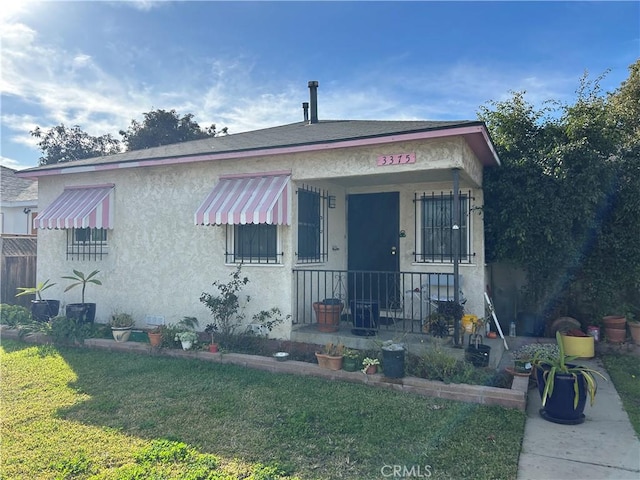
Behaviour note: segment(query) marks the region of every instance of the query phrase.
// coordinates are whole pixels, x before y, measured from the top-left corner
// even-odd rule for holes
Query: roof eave
[[[386,144],[403,141],[422,140],[455,136],[463,136],[480,161],[485,166],[499,166],[500,162],[485,126],[482,122],[460,126],[422,130],[348,139],[317,142],[305,144],[286,145],[264,148],[259,148],[213,153],[153,158],[96,164],[78,165],[73,165],[73,162],[61,164],[58,168],[48,168],[44,169],[40,167],[16,172],[16,176],[23,178],[35,178],[47,176],[141,167],[190,163],[209,161],[281,155],[287,154]]]

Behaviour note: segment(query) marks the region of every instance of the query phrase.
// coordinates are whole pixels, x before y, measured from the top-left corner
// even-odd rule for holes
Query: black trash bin
[[[383,362],[382,363],[384,376],[391,378],[401,378],[405,376],[405,350],[403,345],[395,344],[392,346],[387,347],[383,346],[382,349]]]
[[[351,332],[356,335],[365,336],[371,336],[376,335],[377,326],[379,318],[379,307],[378,302],[373,301],[355,300],[351,300],[350,303],[351,311],[353,322],[353,328]]]

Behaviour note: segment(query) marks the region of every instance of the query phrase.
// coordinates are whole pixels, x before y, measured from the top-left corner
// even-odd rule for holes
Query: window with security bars
[[[108,253],[107,234],[107,229],[99,228],[72,228],[67,230],[67,259],[76,260],[98,260]]]
[[[278,252],[278,232],[277,225],[261,224],[247,224],[239,225],[227,226],[227,237],[225,258],[227,263],[241,263],[274,264],[281,263],[283,254]]]
[[[297,191],[298,201],[298,230],[297,261],[300,263],[316,263],[326,261],[328,256],[327,248],[328,242],[328,230],[326,226],[326,220],[328,216],[328,197],[324,191],[314,189],[308,186],[303,186]]]
[[[446,263],[453,262],[454,252],[454,235],[458,236],[459,254],[460,262],[470,263],[473,256],[471,252],[471,234],[470,215],[472,198],[470,194],[459,194],[459,221],[458,228],[454,228],[455,224],[453,194],[440,192],[428,194],[416,195],[415,201],[416,211],[416,239],[415,262],[435,262]]]

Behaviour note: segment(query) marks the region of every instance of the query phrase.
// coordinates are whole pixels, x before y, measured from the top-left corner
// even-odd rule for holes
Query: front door
[[[348,195],[348,268],[350,272],[349,279],[349,300],[364,300],[377,302],[381,309],[396,308],[398,300],[398,275],[394,275],[399,269],[399,192],[384,192],[386,193],[356,194]]]

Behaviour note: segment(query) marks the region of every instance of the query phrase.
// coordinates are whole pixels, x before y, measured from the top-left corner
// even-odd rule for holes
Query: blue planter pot
[[[583,423],[585,419],[584,410],[586,404],[587,394],[585,386],[585,381],[581,373],[577,374],[579,398],[578,403],[576,408],[574,408],[574,384],[576,380],[572,375],[564,374],[556,374],[555,378],[553,394],[547,398],[546,405],[541,408],[539,413],[545,419],[551,422],[569,425],[574,425]],[[541,398],[546,384],[544,376],[544,370],[537,368],[536,373],[539,393]]]

